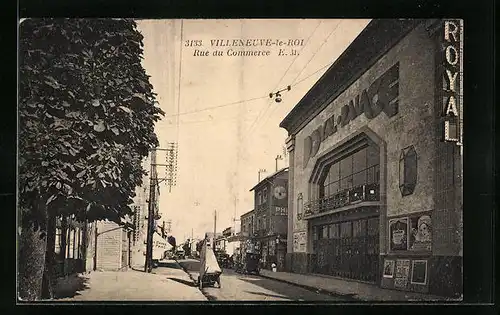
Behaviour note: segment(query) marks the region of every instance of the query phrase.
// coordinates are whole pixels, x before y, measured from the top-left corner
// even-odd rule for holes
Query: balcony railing
[[[379,184],[377,183],[370,184],[353,187],[339,192],[333,195],[328,197],[310,201],[304,204],[304,217],[306,217],[350,205],[365,201],[379,201],[380,197]]]

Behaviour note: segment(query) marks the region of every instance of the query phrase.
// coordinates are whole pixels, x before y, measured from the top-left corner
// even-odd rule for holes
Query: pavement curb
[[[197,287],[197,280],[193,279],[192,275],[191,275],[185,267],[176,260],[178,259],[175,259],[175,261],[188,276],[193,282]]]
[[[359,295],[355,294],[344,294],[333,291],[326,290],[317,288],[312,286],[300,284],[291,281],[275,278],[261,274],[259,274],[261,277],[297,286],[308,290],[313,291],[324,294],[345,299],[356,302],[373,302],[375,301],[359,297]],[[380,301],[383,302],[442,302],[460,302],[463,300],[459,299],[447,298],[443,297],[442,299],[438,298],[431,299],[427,300],[417,299],[410,299],[403,301]]]
[[[198,282],[198,279],[195,280],[185,267],[176,260],[178,259],[175,259],[176,262],[189,277],[192,280],[196,287],[203,295],[207,300],[208,301],[213,301],[215,300],[212,296],[205,292],[201,289],[200,291],[200,289],[197,282]]]
[[[196,289],[200,291],[202,294],[207,300],[208,301],[210,301],[210,299],[205,292],[202,291],[204,290],[200,290],[198,284],[197,285],[197,280],[193,279],[192,275],[188,272],[188,271],[183,265],[179,263],[177,259],[174,259],[175,261],[188,276],[193,282],[195,285]]]
[[[261,272],[258,276],[268,279],[274,280],[280,282],[285,283],[306,289],[307,290],[323,294],[329,295],[335,297],[344,299],[350,301],[356,302],[363,301],[367,301],[365,300],[360,298],[354,297],[354,294],[343,294],[336,292],[322,289],[307,285],[301,284],[294,282],[277,278],[272,277],[264,275]]]

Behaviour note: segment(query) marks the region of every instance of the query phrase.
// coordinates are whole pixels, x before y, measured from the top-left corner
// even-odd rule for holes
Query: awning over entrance
[[[227,238],[228,243],[229,242],[233,242],[244,241],[250,239],[251,239],[251,237],[243,235],[234,235],[232,236]]]

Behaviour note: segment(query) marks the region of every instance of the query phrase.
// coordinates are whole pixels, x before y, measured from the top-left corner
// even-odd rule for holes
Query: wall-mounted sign
[[[369,119],[373,119],[383,112],[389,117],[392,117],[398,113],[398,104],[397,99],[399,95],[399,61],[373,82],[368,89],[364,90],[347,104],[341,107],[340,114],[333,115],[329,118],[309,136],[304,139],[304,167],[306,166],[310,158],[315,156],[319,150],[320,144],[330,136],[337,132],[338,128],[343,127],[363,113]]]
[[[409,250],[416,251],[431,251],[432,237],[432,223],[430,215],[419,215],[421,216],[411,217],[410,220],[410,231],[409,246]]]
[[[461,72],[462,70],[462,47],[461,36],[463,31],[461,21],[457,20],[448,20],[444,22],[444,69],[443,88],[444,92],[443,97],[443,102],[444,140],[454,142],[460,141],[460,129],[461,127],[459,109],[462,105],[460,103],[462,92]]]
[[[385,260],[384,263],[384,268],[383,277],[386,278],[392,278],[394,277],[395,261],[393,260]]]
[[[287,216],[288,212],[287,213],[287,208],[285,207],[275,207],[275,215],[278,216]]]
[[[293,234],[293,251],[296,252],[306,252],[306,232],[297,232]]]
[[[390,245],[390,250],[393,251],[408,250],[408,218],[400,218],[398,219],[393,219],[389,220]]]
[[[409,279],[410,264],[410,260],[396,260],[395,268],[394,283],[394,287],[399,288],[406,289],[408,285]]]
[[[413,260],[412,263],[411,284],[416,284],[425,285],[427,282],[427,260]]]

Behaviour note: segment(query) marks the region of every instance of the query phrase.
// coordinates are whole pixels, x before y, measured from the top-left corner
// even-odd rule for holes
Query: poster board
[[[428,284],[427,283],[427,260],[413,260],[412,263],[411,284],[424,285]]]
[[[408,259],[398,259],[395,264],[394,281],[394,286],[395,288],[406,289],[408,286],[410,270],[410,260]]]
[[[427,214],[422,215],[414,216],[410,218],[409,226],[410,230],[409,236],[409,250],[414,251],[431,251],[432,239],[432,223],[431,216]]]
[[[306,242],[307,238],[306,236],[306,232],[295,232],[293,236],[293,251],[296,252],[306,252]]]
[[[384,268],[383,277],[386,278],[392,278],[394,277],[395,261],[391,259],[386,259],[384,262]]]
[[[393,219],[389,220],[389,229],[390,251],[404,251],[408,250],[408,217]]]

